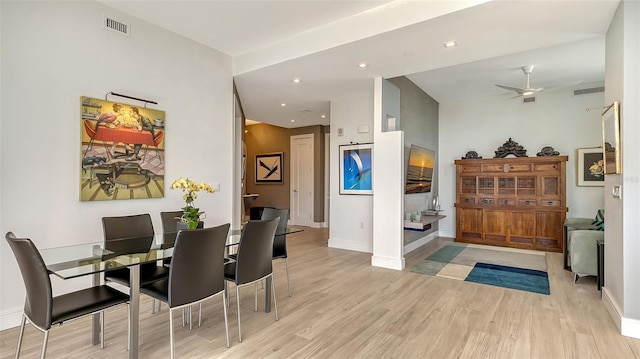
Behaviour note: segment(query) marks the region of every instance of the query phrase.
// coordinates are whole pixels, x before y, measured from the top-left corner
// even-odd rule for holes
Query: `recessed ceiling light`
[[[299,83],[302,81],[298,78],[294,78],[292,81],[295,83]]]
[[[455,47],[458,45],[456,41],[449,41],[447,42],[446,42],[442,45],[446,48],[450,48]]]
[[[289,121],[292,122],[292,123],[296,121],[292,119],[292,120]]]
[[[321,115],[321,118],[326,118],[326,115]]]
[[[361,63],[357,65],[359,66],[357,67],[364,68],[368,67],[368,64],[365,63]]]
[[[286,105],[286,103],[281,103],[280,105],[283,107],[287,106]]]

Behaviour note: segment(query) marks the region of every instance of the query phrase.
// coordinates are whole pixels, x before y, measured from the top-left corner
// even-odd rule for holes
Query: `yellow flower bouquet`
[[[187,223],[190,229],[196,229],[204,213],[194,206],[194,202],[197,197],[197,191],[204,191],[210,193],[214,193],[215,191],[211,185],[203,183],[204,182],[196,183],[188,178],[184,179],[181,177],[172,183],[171,189],[181,189],[184,193],[183,199],[185,200],[186,206],[182,208],[183,212],[181,219],[182,223]]]

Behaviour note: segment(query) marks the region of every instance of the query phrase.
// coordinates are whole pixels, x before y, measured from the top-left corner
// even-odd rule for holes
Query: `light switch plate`
[[[620,199],[622,198],[622,186],[620,185],[614,185],[612,188],[612,197]]]

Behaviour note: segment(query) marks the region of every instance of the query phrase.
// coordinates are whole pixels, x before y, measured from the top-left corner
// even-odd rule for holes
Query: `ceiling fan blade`
[[[512,87],[500,85],[496,84],[495,86],[511,91],[514,91],[519,93],[523,91],[524,91],[524,89]]]

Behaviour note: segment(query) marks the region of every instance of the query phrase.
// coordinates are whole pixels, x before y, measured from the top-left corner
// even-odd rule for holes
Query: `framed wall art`
[[[578,166],[577,172],[578,186],[604,186],[605,167],[603,157],[603,152],[602,148],[598,147],[596,148],[581,148],[577,150]]]
[[[82,96],[80,100],[80,116],[79,121],[81,134],[80,153],[80,201],[92,201],[126,199],[164,198],[165,150],[164,142],[165,134],[165,112],[140,106]]]
[[[343,145],[339,146],[339,167],[340,171],[339,176],[340,181],[339,194],[360,194],[368,195],[373,194],[372,179],[372,170],[373,144],[363,144]]]
[[[255,181],[257,184],[264,183],[283,183],[283,153],[272,153],[268,154],[255,155]]]

